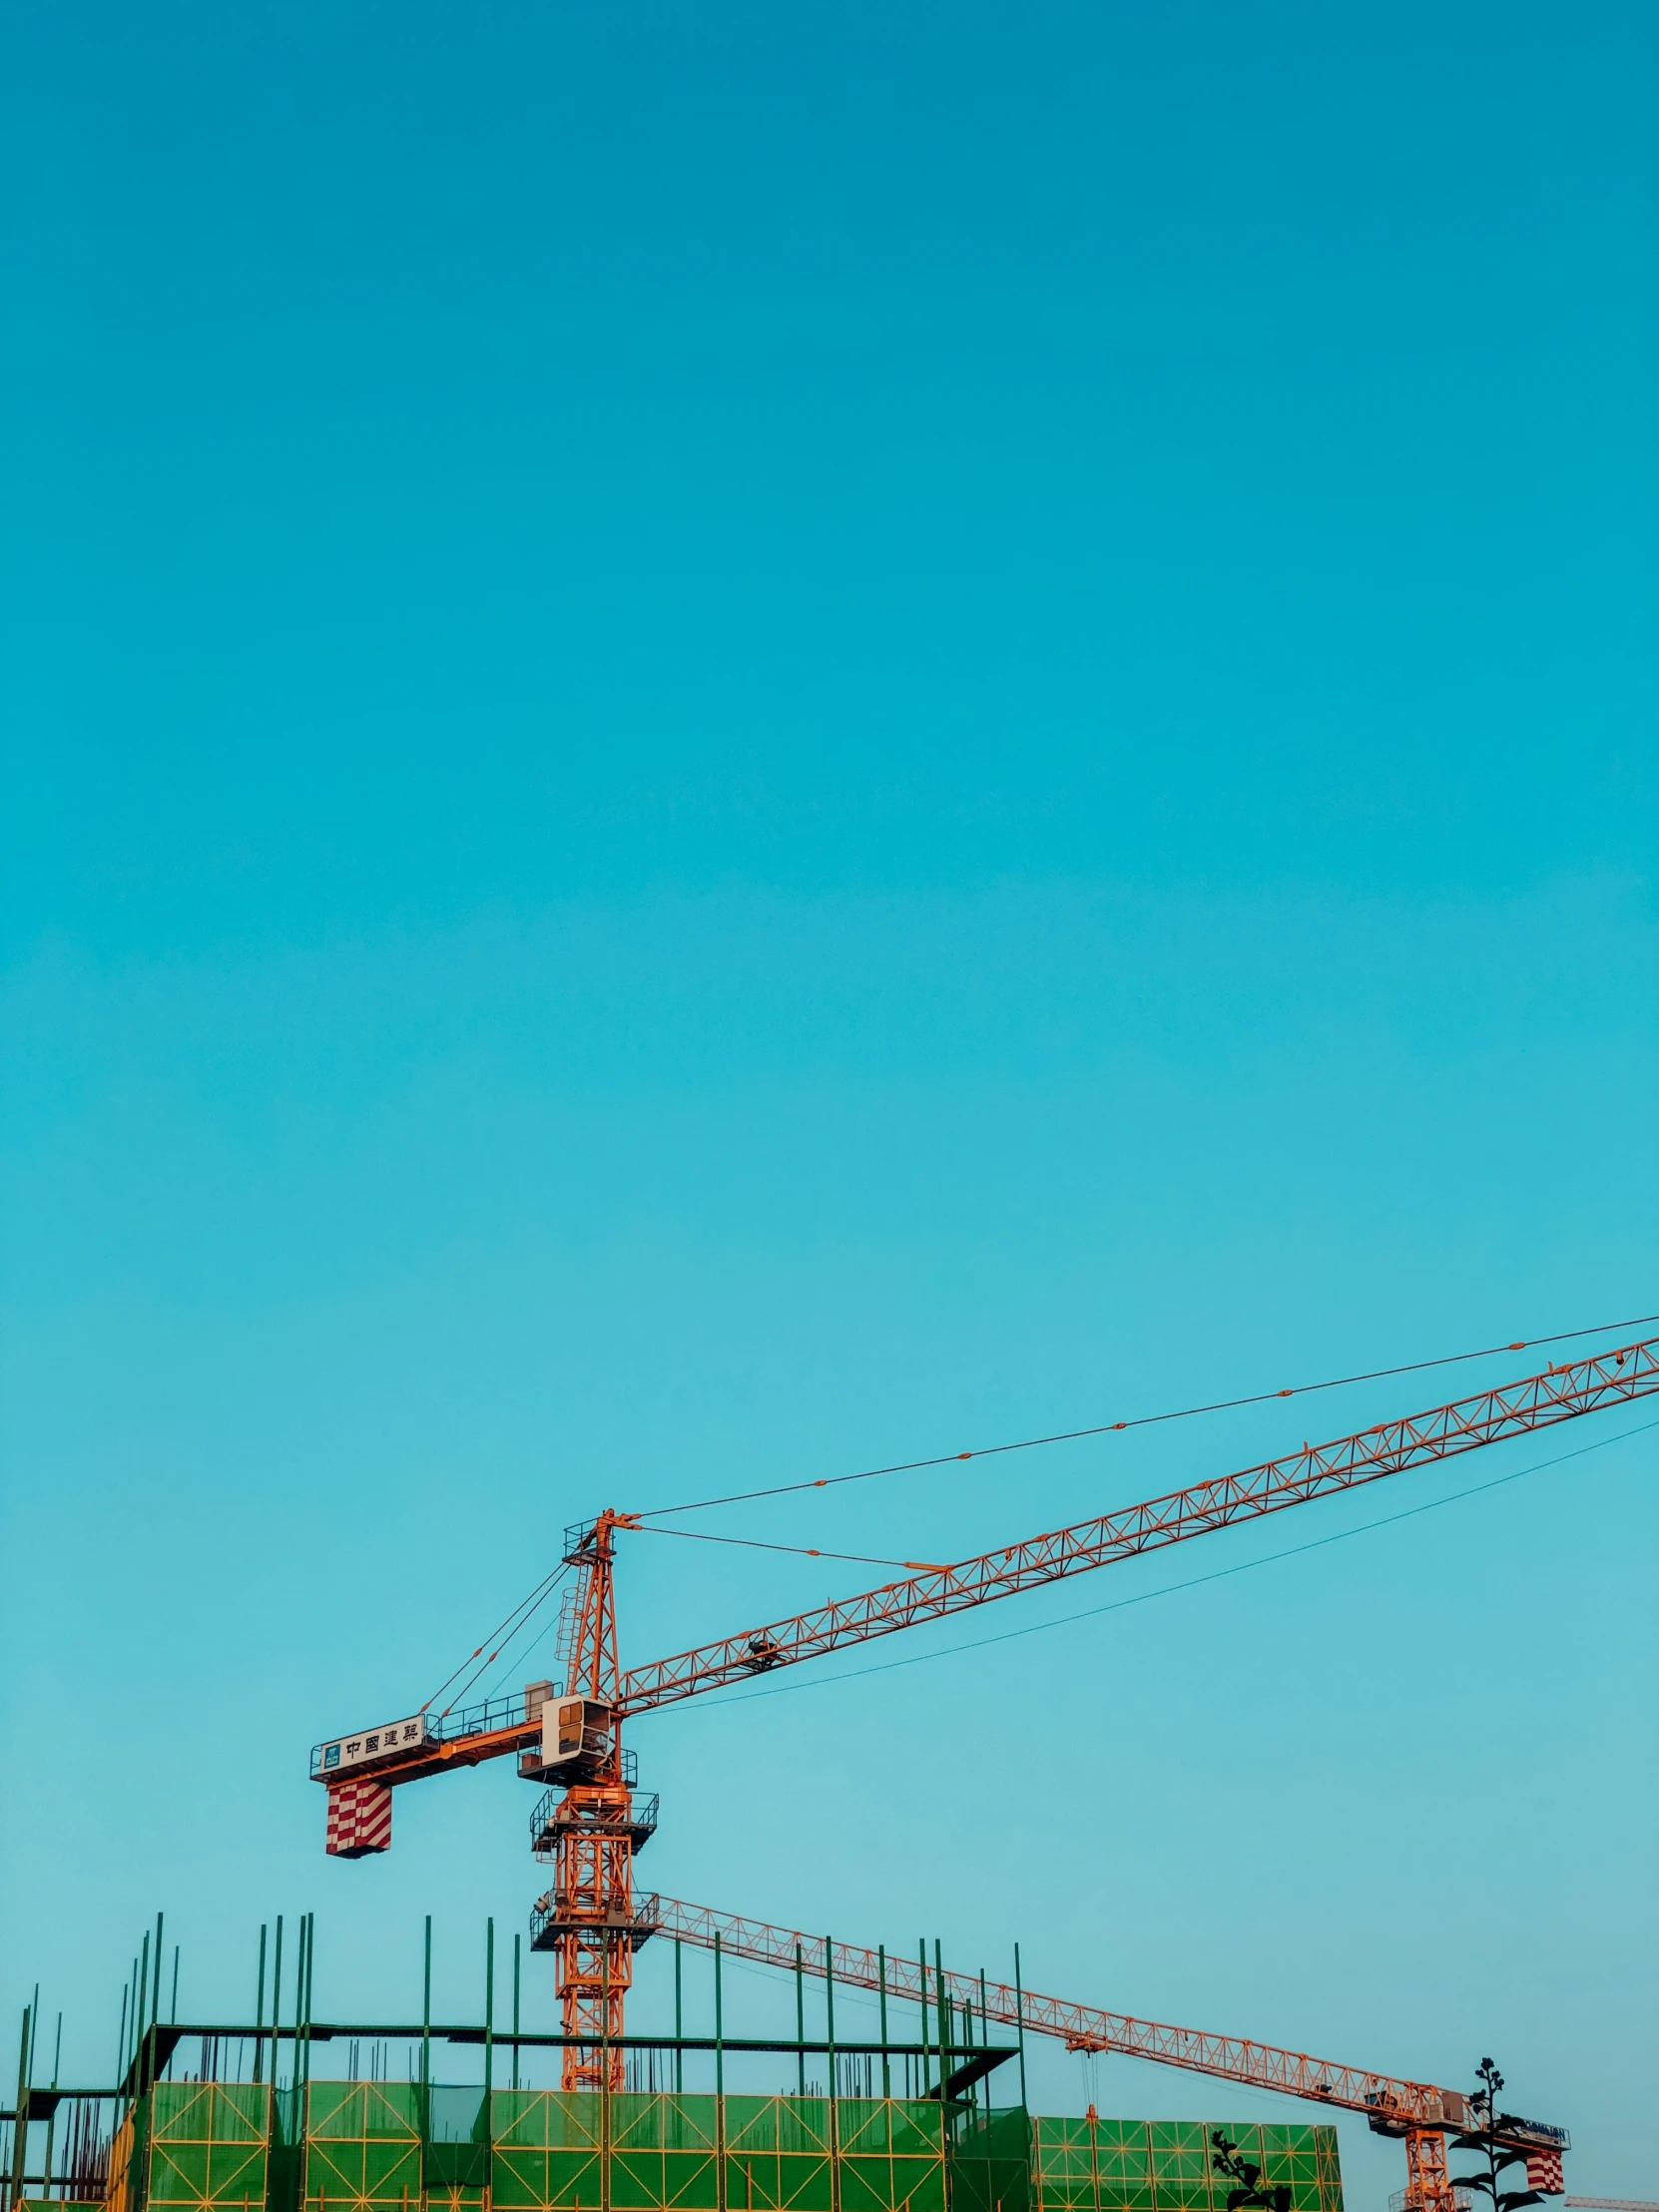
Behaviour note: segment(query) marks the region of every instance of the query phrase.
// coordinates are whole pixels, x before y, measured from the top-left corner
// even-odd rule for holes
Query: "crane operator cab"
[[[526,1718],[540,1718],[540,1743],[520,1749],[519,1770],[523,1779],[571,1782],[592,1778],[606,1762],[612,1751],[614,1717],[609,1705],[578,1694],[562,1694],[549,1682],[526,1686]]]

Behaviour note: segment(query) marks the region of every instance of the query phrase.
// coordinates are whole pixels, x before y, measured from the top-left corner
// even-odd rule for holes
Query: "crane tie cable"
[[[1085,1609],[958,1644],[828,1675],[818,1674],[713,1698],[692,1708],[700,1712],[718,1711],[733,1703],[795,1694],[868,1676],[929,1664],[944,1658],[1043,1633],[1230,1578],[1353,1539],[1490,1491],[1612,1446],[1659,1427],[1656,1419],[1511,1472],[1385,1516],[1303,1543]]]
[[[1178,1420],[1424,1371],[1491,1357],[1498,1353],[1552,1345],[1610,1331],[1643,1326],[1659,1320],[1657,1314],[1529,1339],[1516,1340],[1482,1349],[1151,1414],[869,1468],[835,1476],[812,1478],[643,1511],[631,1518],[636,1526],[672,1513],[703,1509],[850,1483],[896,1473],[920,1471],[978,1457],[988,1457]]]
[[[917,1572],[943,1572],[947,1569],[938,1562],[890,1558],[751,1539],[671,1527],[652,1526],[637,1532],[675,1536],[690,1540],[729,1545],[878,1566],[896,1567]]]
[[[827,1477],[820,1477],[631,1514],[626,1525],[642,1532],[671,1534],[694,1540],[711,1541],[921,1572],[939,1571],[927,1562],[890,1559],[731,1537],[717,1538],[700,1532],[646,1526],[666,1515],[833,1486],[889,1474],[914,1471],[1177,1420],[1493,1357],[1498,1353],[1552,1345],[1659,1321],[1659,1315],[1649,1315],[1397,1366],[1065,1431]],[[473,1670],[443,1710],[446,1715],[519,1634],[567,1569],[565,1561],[535,1586],[422,1706],[424,1713],[461,1675]]]
[[[420,1709],[423,1714],[476,1661],[482,1660],[443,1710],[443,1716],[453,1709],[488,1666],[500,1657],[507,1644],[514,1640],[567,1570],[568,1562],[563,1561],[514,1606],[485,1641],[466,1658],[425,1702]],[[488,1645],[494,1645],[486,1659],[483,1655]]]

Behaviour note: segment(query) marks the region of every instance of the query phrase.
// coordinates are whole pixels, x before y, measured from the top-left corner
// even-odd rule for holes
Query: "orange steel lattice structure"
[[[1058,2038],[1071,2050],[1122,2053],[1389,2119],[1403,2125],[1463,2127],[1471,2117],[1462,2093],[1332,2062],[1247,2039],[1143,2020],[955,1971],[922,1966],[918,1961],[835,1940],[827,1961],[835,1982],[873,1990],[884,1987],[889,1998],[935,2003],[942,1993],[984,2019]],[[712,1949],[718,1938],[723,1954],[794,1970],[799,1959],[804,1971],[826,1973],[826,1938],[662,1896],[657,1904],[663,1934]]]
[[[613,1719],[588,1774],[570,1784],[554,1820],[555,1866],[553,1885],[538,1906],[538,1939],[553,1947],[565,2032],[585,2040],[564,2050],[563,2088],[624,2088],[623,2026],[625,1993],[632,1980],[633,1953],[644,1932],[636,1927],[633,1894],[633,1799],[625,1774],[619,1716]],[[616,1716],[618,1667],[614,1580],[614,1533],[626,1517],[606,1511],[581,1535],[569,1556],[581,1573],[571,1639],[568,1689]]]
[[[1457,2200],[1446,2162],[1446,2138],[1442,2131],[1412,2125],[1404,2133],[1407,2173],[1402,2212],[1457,2212]]]
[[[1403,2212],[1453,2212],[1455,2196],[1447,2176],[1445,2132],[1477,2126],[1478,2119],[1462,2092],[1337,2063],[1248,2039],[1147,2021],[869,1949],[663,1897],[657,1900],[662,1933],[727,1955],[822,1975],[898,1999],[934,2004],[943,1996],[982,2019],[1059,2038],[1069,2050],[1123,2053],[1362,2113],[1378,2132],[1404,2138],[1408,2163]],[[1495,2136],[1511,2148],[1559,2150],[1567,2146],[1564,2132],[1500,2115]]]
[[[1648,1340],[1329,1442],[1080,1523],[664,1659],[623,1675],[619,1704],[624,1713],[647,1710],[766,1671],[1111,1563],[1638,1397],[1659,1388],[1659,1340]]]

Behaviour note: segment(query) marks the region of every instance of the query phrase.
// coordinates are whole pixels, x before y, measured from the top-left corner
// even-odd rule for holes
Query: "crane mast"
[[[537,1909],[542,1921],[534,1939],[552,1946],[566,2033],[591,2035],[591,2043],[565,2048],[564,2087],[621,2088],[623,2003],[632,1975],[632,1841],[628,1826],[632,1797],[624,1778],[620,1718],[612,1718],[591,1775],[569,1783],[553,1819],[554,1881]],[[607,1511],[579,1539],[566,1558],[582,1572],[567,1688],[614,1715],[618,1669],[614,1574],[615,1515]]]
[[[567,1532],[566,1559],[579,1573],[569,1641],[566,1697],[542,1698],[537,1707],[582,1705],[582,1751],[555,1763],[544,1756],[556,1743],[520,1755],[521,1773],[559,1772],[563,1792],[550,1792],[533,1826],[540,1857],[551,1847],[554,1882],[538,1903],[532,1925],[532,1947],[552,1950],[565,2034],[579,2039],[565,2047],[562,2078],[565,2089],[622,2089],[624,2004],[637,1948],[656,1924],[635,1911],[632,1868],[635,1851],[651,1832],[635,1824],[632,1764],[621,1746],[613,1536],[630,1518],[609,1510]]]

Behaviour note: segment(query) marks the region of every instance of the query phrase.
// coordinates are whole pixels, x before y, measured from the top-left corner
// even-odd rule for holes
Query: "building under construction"
[[[3,2212],[37,2203],[140,2212],[1343,2212],[1336,2132],[1331,2126],[1253,2126],[1029,2116],[1021,2094],[1022,2053],[945,1996],[925,2037],[867,2042],[728,2035],[718,1988],[715,2034],[627,2038],[621,2058],[625,2089],[532,2087],[529,2077],[563,2061],[565,2037],[496,2029],[490,2016],[475,2024],[314,2022],[307,2016],[309,1928],[303,1925],[294,2017],[283,2025],[136,2023],[126,2035],[121,2081],[91,2090],[33,2084],[30,2021],[25,2017],[17,2102],[5,2117]],[[793,2085],[764,2094],[727,2088],[728,2071],[794,2075]],[[714,2076],[713,2091],[685,2088],[688,2073]],[[437,2073],[482,2073],[469,2082],[438,2080]],[[148,1970],[132,1996],[147,2009]]]
[[[444,2026],[431,2021],[429,1954],[422,2019],[415,2025],[317,2023],[311,2010],[311,1926],[302,1924],[292,2001],[282,2016],[279,1923],[267,2021],[264,1936],[254,2023],[186,2025],[162,2016],[161,1928],[135,1963],[114,2084],[81,2090],[39,2084],[28,2014],[4,2160],[0,2212],[41,2196],[135,2212],[1341,2212],[1336,2133],[1330,2125],[1250,2126],[1031,2117],[1025,2093],[1024,2036],[1035,2031],[1084,2052],[1117,2051],[1358,2115],[1404,2148],[1403,2212],[1463,2212],[1448,2148],[1527,2168],[1522,2204],[1562,2194],[1566,2130],[1495,2109],[1496,2077],[1470,2093],[1222,2034],[1149,2021],[1034,1992],[1010,1985],[946,1970],[937,1950],[904,1959],[640,1892],[633,1870],[658,1825],[621,1735],[633,1717],[922,1623],[1659,1392],[1659,1339],[1641,1339],[1506,1383],[946,1566],[899,1560],[905,1578],[628,1669],[618,1659],[616,1540],[644,1527],[701,1541],[741,1540],[680,1526],[683,1516],[779,1493],[776,1487],[643,1512],[604,1511],[567,1529],[560,1559],[418,1708],[313,1746],[309,1777],[326,1791],[326,1851],[368,1861],[390,1849],[395,1790],[504,1757],[540,1792],[530,1824],[531,1853],[553,1876],[530,1921],[530,1949],[551,1954],[561,2033],[521,2032],[515,1941],[511,2023],[496,2023],[492,1937],[482,2022]],[[796,2036],[736,2036],[721,2004],[722,1953],[796,1973]],[[676,1941],[674,2033],[635,2033],[628,2001],[636,1953],[654,1936]],[[487,1680],[559,1591],[557,1676],[510,1688]],[[684,2033],[678,1946],[690,1942],[715,1954],[713,2035]],[[835,1986],[876,1999],[878,2040],[836,2038]],[[808,2036],[802,1986],[810,1973],[825,1983],[824,2034]],[[312,2067],[313,2050],[345,2044],[344,2078]]]

